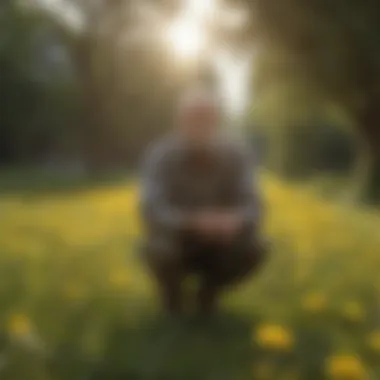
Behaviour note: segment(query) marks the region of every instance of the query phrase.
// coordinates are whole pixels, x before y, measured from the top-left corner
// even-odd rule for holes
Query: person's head
[[[195,87],[185,93],[180,99],[178,115],[178,131],[188,144],[195,147],[208,147],[216,140],[220,131],[220,105],[217,97],[215,93],[200,85],[199,87]]]

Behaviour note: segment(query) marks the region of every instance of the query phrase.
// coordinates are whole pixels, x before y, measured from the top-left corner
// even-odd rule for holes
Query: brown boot
[[[216,314],[218,310],[218,303],[219,287],[207,281],[203,281],[199,289],[198,294],[197,300],[198,306],[198,310],[199,314],[206,317],[210,317]]]
[[[165,287],[162,290],[161,299],[164,310],[169,316],[173,317],[177,317],[182,315],[183,311],[183,298],[182,289],[178,286],[173,288]]]

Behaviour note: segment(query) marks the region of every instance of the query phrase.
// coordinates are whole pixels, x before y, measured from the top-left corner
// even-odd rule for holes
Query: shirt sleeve
[[[146,158],[143,164],[142,173],[141,198],[140,200],[142,215],[148,225],[154,228],[169,230],[179,229],[183,227],[185,223],[185,215],[183,211],[170,202],[168,188],[168,166],[165,153],[162,149],[154,149]]]

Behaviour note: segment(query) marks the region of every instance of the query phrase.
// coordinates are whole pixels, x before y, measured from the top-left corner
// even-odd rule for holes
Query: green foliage
[[[141,152],[150,141],[164,132],[172,121],[171,115],[179,90],[197,74],[213,83],[212,75],[177,65],[154,32],[134,42],[129,39],[138,29],[149,25],[134,12],[126,1],[98,2],[72,0],[83,18],[82,29],[74,29],[51,13],[20,6],[18,2],[3,2],[0,17],[0,68],[1,84],[0,97],[3,119],[0,134],[1,153],[0,162],[29,161],[39,159],[46,161],[53,154],[65,160],[76,157],[96,171],[126,164],[135,164]],[[378,147],[380,137],[378,106],[380,102],[378,91],[380,79],[379,16],[378,4],[369,0],[360,2],[339,0],[335,2],[311,0],[304,2],[299,0],[249,2],[255,14],[254,23],[232,38],[243,45],[255,30],[254,42],[258,48],[257,73],[254,84],[257,102],[252,113],[254,122],[264,127],[273,138],[277,157],[288,157],[292,155],[294,159],[282,159],[282,166],[299,166],[298,155],[304,156],[302,168],[288,168],[286,172],[306,175],[308,167],[315,171],[320,167],[315,157],[321,157],[333,146],[350,150],[362,148],[364,140],[368,157],[368,176],[360,176],[367,188],[364,192],[375,198],[380,194],[377,177]],[[36,67],[41,70],[41,64],[37,62],[43,54],[36,47],[41,36],[52,37],[68,55],[71,67],[70,76],[61,75],[42,81],[35,72]],[[171,0],[153,3],[167,15],[171,15],[176,8]],[[299,126],[307,127],[313,131],[299,136]],[[331,129],[325,128],[316,135],[316,125],[332,125]],[[334,130],[342,125],[347,128],[347,135]],[[352,130],[357,131],[355,145],[350,140]],[[221,41],[232,41],[222,34]],[[288,132],[279,131],[283,126],[289,128]]]
[[[63,24],[51,14],[29,8],[24,8],[13,3],[4,9],[1,26],[4,30],[4,43],[0,49],[1,83],[1,101],[5,111],[1,132],[2,156],[0,162],[28,161],[38,158],[45,159],[52,154],[68,161],[74,156],[82,157],[89,167],[96,170],[122,164],[135,163],[145,145],[151,140],[162,133],[170,122],[173,101],[180,87],[186,78],[173,74],[170,59],[159,46],[154,36],[145,42],[141,41],[134,45],[129,43],[126,38],[133,23],[124,2],[102,3],[98,10],[93,2],[74,3],[79,6],[86,23],[83,31],[71,30],[69,24]],[[44,71],[40,56],[47,52],[38,50],[38,39],[49,38],[66,52],[69,58],[69,76],[57,76],[41,81],[35,71]],[[59,62],[64,66],[68,62]]]
[[[318,115],[328,122],[327,109],[332,106],[345,116],[347,127],[356,128],[359,146],[363,138],[366,142],[366,151],[370,158],[367,178],[361,177],[364,182],[364,192],[372,194],[371,201],[380,198],[378,171],[380,135],[380,119],[378,111],[380,100],[380,6],[378,2],[370,0],[360,1],[353,0],[345,1],[312,0],[304,1],[299,0],[273,1],[259,0],[254,2],[248,2],[254,16],[256,41],[258,42],[258,69],[256,83],[259,98],[258,115],[262,123],[279,127],[302,123],[306,125],[311,125],[307,121]]]
[[[27,11],[12,2],[2,8],[2,20],[0,24],[2,40],[0,47],[0,79],[1,83],[0,100],[2,107],[2,123],[0,133],[1,154],[0,161],[5,162],[13,162],[17,161],[26,162],[31,159],[46,154],[49,147],[59,150],[61,146],[61,136],[67,132],[67,125],[75,123],[75,97],[73,91],[73,84],[62,78],[57,77],[52,81],[41,81],[38,75],[38,70],[44,70],[43,66],[36,65],[39,57],[39,37],[46,31],[54,35],[54,28],[51,30],[51,20],[45,15],[38,12]]]

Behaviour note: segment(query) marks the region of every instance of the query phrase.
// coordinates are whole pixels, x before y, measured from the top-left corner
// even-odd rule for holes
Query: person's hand
[[[208,211],[200,212],[192,216],[190,224],[192,228],[192,230],[206,238],[211,239],[209,238],[214,238],[221,233],[221,225],[220,214],[214,212]]]
[[[230,241],[236,236],[240,229],[242,225],[243,221],[240,214],[235,212],[226,212],[219,215],[219,229],[221,237],[226,241]]]

